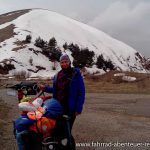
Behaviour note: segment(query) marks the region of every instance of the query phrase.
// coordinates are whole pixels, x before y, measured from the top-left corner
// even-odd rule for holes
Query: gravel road
[[[77,146],[77,150],[137,150],[150,150],[150,108],[149,110],[150,104],[150,95],[118,94],[104,94],[86,93],[86,100],[84,109],[82,115],[78,116],[76,120],[74,125],[73,134],[76,140]],[[12,121],[17,117],[19,112],[17,106],[17,98],[7,95],[6,89],[0,89],[0,105],[5,101],[7,108],[7,113],[6,117],[0,118],[1,127],[2,131],[0,133],[1,140],[0,141],[0,150],[15,150],[17,149],[14,138],[12,132]],[[3,115],[0,114],[0,116],[5,116]]]

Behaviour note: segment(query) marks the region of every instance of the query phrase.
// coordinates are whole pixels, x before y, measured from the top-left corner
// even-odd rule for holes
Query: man
[[[68,115],[70,118],[70,126],[71,130],[76,117],[77,116],[80,114],[81,114],[85,98],[85,89],[83,79],[79,70],[79,69],[71,67],[71,62],[69,56],[66,54],[65,54],[60,57],[60,63],[61,69],[54,77],[53,83],[53,87],[45,86],[44,91],[47,92],[51,92],[53,93],[53,97],[59,101],[63,107],[64,109],[64,114]]]

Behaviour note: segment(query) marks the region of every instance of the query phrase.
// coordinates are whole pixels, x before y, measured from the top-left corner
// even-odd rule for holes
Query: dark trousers
[[[68,116],[70,117],[69,121],[70,127],[70,133],[72,130],[72,128],[76,118],[75,114]]]

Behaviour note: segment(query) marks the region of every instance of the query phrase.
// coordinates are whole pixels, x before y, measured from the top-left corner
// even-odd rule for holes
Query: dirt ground
[[[75,138],[77,146],[77,150],[137,150],[150,150],[150,108],[149,110],[150,104],[150,95],[126,94],[105,94],[91,93],[87,93],[84,108],[82,115],[78,116],[76,120],[74,125],[73,134]],[[3,111],[0,111],[0,129],[1,127],[0,136],[0,150],[17,150],[17,148],[13,134],[12,129],[13,129],[12,125],[12,121],[18,116],[17,101],[16,97],[8,96],[6,90],[7,89],[0,89],[0,106],[3,107]]]
[[[86,100],[85,107],[83,113],[76,121],[74,131],[74,135],[76,139],[76,143],[80,143],[80,147],[77,149],[88,150],[92,149],[97,150],[101,149],[108,150],[135,150],[139,149],[140,150],[149,150],[150,148],[146,145],[149,145],[150,139],[150,108],[149,110],[150,104],[150,95],[146,95],[114,94],[98,94],[86,93]],[[128,143],[129,146],[124,146],[125,143]],[[139,147],[136,146],[140,142],[142,146],[139,145]],[[112,146],[112,144],[116,144],[116,146]],[[135,146],[135,147],[132,146],[132,142]],[[100,146],[103,144],[105,146]],[[85,145],[86,142],[86,147]]]

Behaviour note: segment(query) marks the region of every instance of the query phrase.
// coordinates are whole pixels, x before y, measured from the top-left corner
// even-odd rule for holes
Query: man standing
[[[81,114],[85,98],[85,89],[83,79],[79,70],[79,69],[71,67],[71,62],[69,56],[66,54],[65,54],[60,57],[60,62],[61,70],[54,76],[53,87],[45,86],[44,91],[47,92],[51,92],[53,93],[53,97],[59,101],[63,107],[64,109],[64,114],[68,115],[70,118],[70,126],[71,130],[76,117],[77,116],[80,114]]]

